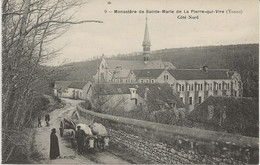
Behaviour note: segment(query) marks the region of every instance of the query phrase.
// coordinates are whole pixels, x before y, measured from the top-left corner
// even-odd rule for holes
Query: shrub
[[[83,107],[84,108],[88,110],[91,110],[92,108],[91,102],[89,100],[85,100],[85,102],[81,103]]]

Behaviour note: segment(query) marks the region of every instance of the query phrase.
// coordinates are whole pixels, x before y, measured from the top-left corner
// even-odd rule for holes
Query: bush
[[[53,95],[52,96],[55,102],[61,103],[61,99],[57,96]]]
[[[81,103],[82,107],[88,110],[91,110],[92,108],[91,102],[89,100],[85,100],[85,102]]]

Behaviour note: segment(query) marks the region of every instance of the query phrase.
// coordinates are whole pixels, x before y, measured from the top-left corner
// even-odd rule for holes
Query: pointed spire
[[[146,18],[146,22],[145,31],[143,43],[142,45],[145,46],[151,46],[149,35],[148,27],[147,20],[147,16]]]

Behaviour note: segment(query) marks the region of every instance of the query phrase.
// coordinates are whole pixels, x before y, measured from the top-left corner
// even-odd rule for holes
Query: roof
[[[172,69],[176,69],[176,67],[170,62],[163,62],[166,68]]]
[[[87,82],[82,82],[84,81],[80,82],[73,82],[67,87],[70,88],[81,89],[85,88],[83,87],[89,83]]]
[[[71,83],[73,81],[56,81],[54,86],[55,87],[53,88],[58,90],[63,91],[68,88],[68,87]]]
[[[258,99],[256,98],[244,97],[235,97],[213,96],[209,96],[204,102],[200,104],[190,113],[188,117],[190,120],[208,125],[208,124],[217,126],[219,125],[220,117],[221,116],[220,112],[224,109],[226,110],[226,118],[223,127],[227,129],[231,129],[230,127],[234,128],[237,130],[234,132],[239,132],[241,128],[241,123],[243,123],[244,127],[249,129],[247,130],[252,132],[255,128],[258,135],[258,129],[257,125],[259,121],[258,116]],[[214,107],[214,111],[213,116],[212,118],[208,118],[208,106],[211,105]],[[247,133],[244,135],[250,135],[253,133]]]
[[[130,70],[128,69],[121,69],[120,71],[116,72],[115,73],[113,76],[115,78],[123,78],[124,76],[124,78],[128,77],[129,73],[130,75]]]
[[[203,80],[208,79],[206,80],[215,79],[231,79],[231,76],[235,73],[225,69],[209,69],[206,71],[198,69],[177,69],[175,70],[168,70],[169,73],[177,80]]]
[[[133,70],[133,71],[136,76],[136,77],[140,78],[143,77],[156,78],[165,70],[163,69],[149,69],[145,70]]]
[[[157,100],[161,100],[167,103],[172,103],[174,99],[177,104],[178,109],[179,108],[183,108],[185,106],[184,105],[180,99],[173,91],[171,87],[167,84],[158,84],[154,83],[156,84],[97,84],[94,86],[94,90],[99,92],[99,95],[107,95],[126,94],[130,94],[130,92],[129,88],[133,88],[137,89],[137,94],[143,98],[145,97],[145,91],[147,91],[147,98],[150,104],[158,108],[159,109],[158,105],[157,104]]]
[[[144,63],[144,61],[139,61],[123,60],[112,60],[106,59],[107,67],[107,68],[112,69],[116,69],[117,67],[121,67],[123,69],[132,69],[130,70],[137,69],[135,70],[144,69],[163,69],[165,68],[164,63],[160,60],[156,60],[150,61],[149,60],[147,64]]]

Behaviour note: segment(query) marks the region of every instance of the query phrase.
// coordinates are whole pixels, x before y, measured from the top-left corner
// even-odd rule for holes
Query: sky
[[[47,65],[59,65],[65,61],[65,63],[83,61],[88,60],[103,54],[107,57],[114,55],[142,51],[142,42],[144,37],[145,23],[146,16],[148,19],[148,25],[151,43],[151,50],[155,50],[169,48],[192,47],[198,46],[242,44],[251,43],[259,43],[259,6],[257,0],[250,0],[246,1],[242,0],[214,0],[212,1],[204,0],[132,0],[88,0],[87,3],[80,7],[75,9],[75,20],[100,20],[104,23],[86,23],[78,25],[72,25],[66,33],[55,41],[51,46],[56,49],[64,47],[56,58]],[[174,11],[174,13],[146,13],[146,10],[158,10],[156,11],[169,10]],[[136,10],[137,14],[129,13],[114,13],[114,10]],[[215,11],[209,14],[203,13],[191,13],[191,10]],[[200,19],[188,19],[189,15],[197,17]],[[238,13],[228,13],[227,10],[238,11]],[[216,10],[224,11],[224,13],[216,13]],[[141,9],[145,13],[138,13]],[[176,13],[178,9],[183,13]],[[186,17],[186,19],[180,19]]]

